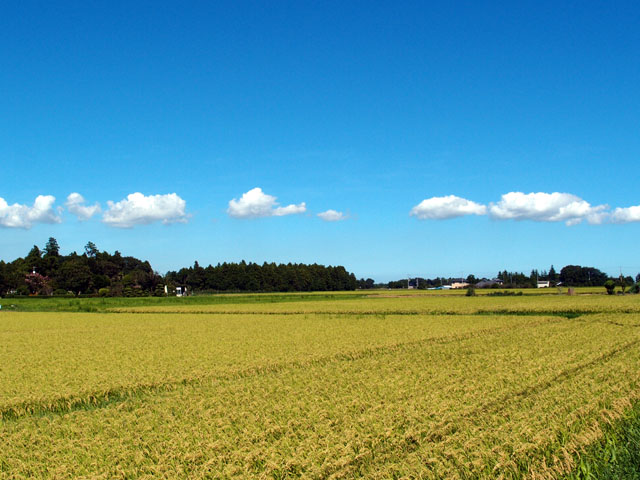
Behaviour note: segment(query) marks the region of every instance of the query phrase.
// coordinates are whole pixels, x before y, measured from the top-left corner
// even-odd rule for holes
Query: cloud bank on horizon
[[[557,192],[548,193],[542,192],[511,192],[501,195],[500,200],[486,205],[454,195],[436,196],[425,199],[411,209],[409,214],[420,220],[443,220],[472,215],[489,217],[494,220],[507,220],[545,222],[563,222],[570,227],[584,222],[592,225],[640,222],[640,205],[612,209],[607,205],[593,205],[574,194]],[[74,192],[67,196],[64,206],[69,213],[75,216],[82,222],[102,213],[102,223],[117,228],[129,228],[158,222],[167,225],[177,223],[187,223],[191,215],[186,212],[186,201],[175,193],[167,194],[146,195],[136,192],[119,201],[107,201],[107,209],[103,212],[99,202],[89,205],[80,193]],[[51,195],[38,195],[31,206],[17,203],[10,205],[0,196],[0,227],[28,229],[37,223],[54,224],[63,222],[63,207],[55,205],[56,198]],[[252,219],[302,214],[307,212],[306,202],[281,206],[275,196],[264,193],[261,188],[256,187],[229,201],[227,213],[231,218]],[[339,222],[351,218],[348,214],[332,209],[315,214],[325,222]]]
[[[539,192],[534,192],[526,194],[522,192],[510,192],[502,195],[498,202],[484,205],[459,197],[452,195],[440,197],[432,197],[424,200],[410,210],[410,215],[422,220],[427,219],[434,219],[438,220],[454,218],[469,215],[486,215],[495,220],[513,220],[522,221],[527,220],[539,222],[564,222],[569,226],[575,225],[585,221],[590,224],[595,225],[606,223],[627,223],[640,221],[640,206],[617,208],[612,212],[607,205],[593,205],[574,194],[555,192],[551,193]]]
[[[166,225],[176,223],[186,223],[191,216],[186,211],[186,201],[175,193],[168,194],[146,195],[136,192],[119,201],[107,200],[107,207],[102,216],[102,223],[117,228],[127,228],[159,222]],[[277,201],[277,197],[264,193],[261,188],[257,187],[244,193],[240,198],[229,201],[227,212],[233,218],[253,219],[267,217],[279,217],[300,214],[307,212],[306,202],[281,206]],[[8,205],[6,201],[0,197],[0,227],[29,229],[36,223],[62,223],[62,207],[54,207],[55,197],[48,195],[39,195],[32,206],[18,204]],[[76,191],[68,195],[64,204],[68,212],[83,222],[102,212],[99,201],[92,205],[87,205],[85,197]],[[327,222],[333,222],[345,220],[350,217],[341,212],[331,209],[320,213],[316,216]]]

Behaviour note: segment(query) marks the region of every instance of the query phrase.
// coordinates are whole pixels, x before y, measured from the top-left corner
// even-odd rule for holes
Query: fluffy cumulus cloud
[[[517,220],[529,220],[545,222],[564,222],[568,225],[575,225],[585,220],[591,224],[599,224],[606,220],[608,215],[606,205],[593,206],[586,201],[572,194],[555,192],[551,193],[539,192],[535,193],[512,192],[502,195],[500,201],[490,206],[489,211],[492,218],[502,220],[510,219]]]
[[[67,198],[65,205],[68,211],[77,217],[81,220],[88,220],[93,216],[101,211],[100,205],[97,203],[93,205],[89,206],[85,205],[85,201],[84,197],[80,194],[75,192],[70,194]]]
[[[146,196],[141,193],[131,193],[126,198],[118,202],[108,201],[107,203],[108,207],[103,216],[103,222],[111,226],[121,228],[130,228],[139,225],[144,225],[156,222],[161,222],[164,224],[169,224],[179,222],[185,223],[189,216],[185,212],[186,206],[186,202],[175,193],[162,195],[152,195]]]
[[[330,222],[335,222],[345,220],[349,217],[341,212],[331,209],[328,210],[317,214],[318,217],[325,221]]]
[[[448,196],[427,198],[411,209],[410,215],[415,216],[419,219],[448,219],[468,215],[485,215],[487,211],[487,206],[453,195]]]
[[[611,216],[611,220],[615,223],[623,223],[640,222],[640,206],[630,206],[632,207],[621,208],[617,208],[612,212]]]
[[[36,223],[45,223],[52,224],[61,222],[60,212],[59,209],[54,209],[55,197],[48,195],[38,195],[35,200],[33,206],[24,205],[15,203],[10,206],[4,199],[0,197],[0,226],[11,228],[18,228],[29,229]]]
[[[227,212],[231,217],[238,218],[256,218],[300,214],[306,212],[306,204],[303,202],[299,204],[293,204],[282,207],[278,203],[276,197],[264,193],[261,188],[253,188],[242,195],[240,199],[233,199],[229,202]]]

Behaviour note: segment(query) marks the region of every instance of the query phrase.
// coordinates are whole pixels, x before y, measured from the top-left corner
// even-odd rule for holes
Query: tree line
[[[528,275],[522,272],[512,272],[507,270],[499,271],[494,279],[477,278],[472,274],[465,278],[445,277],[426,278],[418,277],[406,278],[385,283],[377,283],[371,278],[357,280],[358,288],[362,289],[385,288],[405,288],[410,287],[420,289],[435,288],[451,284],[455,282],[464,282],[470,285],[477,285],[481,283],[489,288],[536,288],[538,281],[548,281],[551,287],[562,285],[570,287],[600,286],[611,285],[611,281],[620,287],[631,287],[640,283],[640,273],[634,278],[630,276],[611,277],[597,268],[577,265],[568,265],[562,268],[558,273],[552,264],[548,271],[534,269]],[[492,283],[492,279],[497,281]]]
[[[333,267],[320,265],[263,263],[262,265],[242,261],[238,263],[223,263],[215,266],[201,267],[197,262],[191,267],[167,273],[166,279],[169,283],[185,285],[195,291],[206,291],[215,292],[219,291],[278,292],[355,290],[357,286],[355,275],[351,274],[342,266]]]
[[[491,285],[491,281],[470,275],[465,278],[444,277],[403,279],[379,284],[370,278],[358,280],[342,266],[331,266],[298,264],[252,263],[225,263],[203,267],[196,261],[193,266],[161,274],[153,270],[149,262],[123,255],[117,251],[112,254],[99,250],[93,242],[88,242],[81,254],[75,252],[62,256],[56,238],[49,238],[44,248],[34,246],[26,256],[7,263],[0,261],[0,295],[74,295],[83,294],[109,296],[140,296],[173,294],[177,286],[190,292],[270,292],[331,291],[382,288],[405,288],[409,286],[420,289],[435,288],[457,282],[465,282],[471,285]],[[532,270],[528,276],[521,272],[499,271],[495,278],[494,288],[535,288],[538,281],[549,281],[550,286],[606,286],[609,291],[615,286],[640,290],[640,273],[635,279],[629,276],[613,278],[596,268],[568,264],[557,273],[553,265],[547,270]]]
[[[149,262],[129,256],[124,256],[118,251],[112,254],[99,250],[93,242],[88,242],[81,254],[74,252],[68,255],[61,255],[59,245],[55,238],[50,238],[42,250],[35,245],[26,256],[7,263],[0,261],[0,295],[77,295],[82,294],[108,296],[140,296],[173,294],[178,286],[189,292],[221,292],[226,291],[269,292],[323,291],[354,290],[357,286],[356,277],[341,266],[265,263],[261,265],[253,263],[223,263],[215,266],[201,267],[196,260],[192,267],[185,268],[162,275],[153,270]]]

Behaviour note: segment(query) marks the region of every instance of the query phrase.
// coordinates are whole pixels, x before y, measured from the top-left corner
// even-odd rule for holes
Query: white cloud
[[[159,221],[165,224],[169,224],[179,222],[185,223],[190,215],[185,214],[186,202],[175,193],[162,195],[152,195],[146,196],[141,193],[137,192],[128,195],[127,198],[117,202],[107,201],[108,208],[103,217],[103,222],[111,226],[121,228],[130,228],[137,225],[144,225]]]
[[[4,199],[0,197],[0,226],[12,228],[20,228],[29,229],[35,223],[59,223],[62,221],[59,215],[59,209],[54,209],[55,197],[48,195],[38,195],[35,200],[33,206],[30,207],[26,205],[17,204],[9,205]]]
[[[282,216],[294,214],[300,214],[306,212],[306,204],[303,202],[297,205],[293,204],[283,207],[278,206],[277,197],[263,193],[262,188],[254,188],[243,194],[239,200],[234,198],[229,202],[229,206],[227,212],[231,217],[238,218],[256,218],[276,216]]]
[[[491,205],[489,211],[492,218],[502,220],[510,219],[517,220],[529,220],[545,222],[557,222],[564,221],[568,225],[575,225],[585,220],[591,224],[599,224],[606,220],[608,214],[606,205],[593,206],[584,200],[572,194],[555,192],[551,193],[540,192],[527,194],[520,192],[511,192],[503,195],[498,203]]]
[[[327,211],[317,214],[318,217],[325,221],[329,222],[333,222],[345,220],[349,217],[341,212],[331,209],[327,210]]]
[[[454,195],[439,197],[434,197],[426,199],[411,209],[410,215],[415,216],[420,219],[448,219],[468,215],[485,215],[487,210],[486,206],[474,202]]]
[[[101,211],[100,205],[97,203],[91,206],[86,206],[84,197],[80,194],[75,192],[70,194],[67,198],[65,205],[70,213],[77,216],[79,220],[88,220],[94,215]]]
[[[616,208],[611,215],[612,222],[617,223],[623,223],[640,222],[640,206],[630,206],[632,207],[620,208]]]

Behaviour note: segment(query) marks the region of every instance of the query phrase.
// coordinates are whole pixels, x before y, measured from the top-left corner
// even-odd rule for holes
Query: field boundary
[[[605,427],[601,440],[586,447],[582,453],[576,458],[576,468],[562,479],[567,480],[588,480],[592,479],[605,480],[616,480],[622,478],[633,480],[640,480],[640,402],[636,399],[622,417],[613,423]]]
[[[184,310],[180,311],[164,310],[142,310],[123,308],[114,308],[100,313],[123,313],[145,315],[157,314],[162,315],[190,314],[199,315],[227,315],[231,316],[238,315],[265,316],[316,315],[343,315],[366,316],[413,316],[420,315],[443,316],[487,316],[491,315],[500,316],[551,316],[564,317],[570,319],[586,315],[593,315],[609,313],[605,310],[564,310],[530,311],[501,309],[497,310],[480,310],[468,312],[463,312],[452,310],[434,310],[430,311],[410,310],[390,311],[392,310],[368,311],[284,311],[279,312],[273,311],[259,311],[253,310],[249,311],[225,310]],[[639,310],[625,309],[614,312],[621,315],[634,314],[640,314]]]

